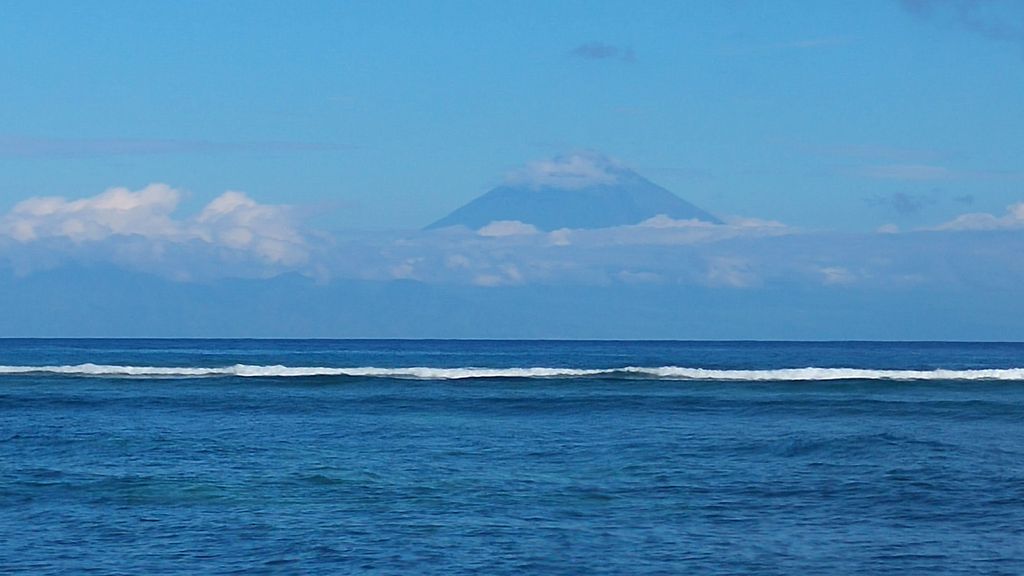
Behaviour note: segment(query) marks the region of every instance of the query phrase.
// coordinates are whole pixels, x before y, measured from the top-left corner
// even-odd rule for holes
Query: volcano
[[[577,229],[592,229],[637,224],[658,215],[664,215],[676,220],[699,220],[711,223],[722,223],[718,218],[657,185],[615,161],[593,153],[564,156],[531,164],[525,169],[510,175],[504,184],[492,189],[428,226],[427,230],[461,225],[476,230],[496,221],[516,221],[532,225],[543,232],[564,228]]]

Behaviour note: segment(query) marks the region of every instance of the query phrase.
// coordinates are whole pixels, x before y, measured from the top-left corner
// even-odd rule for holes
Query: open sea
[[[1024,575],[1024,344],[308,340],[30,340],[0,340],[0,573],[7,574],[965,574]]]

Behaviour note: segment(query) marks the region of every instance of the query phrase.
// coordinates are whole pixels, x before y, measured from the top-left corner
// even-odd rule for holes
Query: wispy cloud
[[[960,181],[999,181],[1014,182],[1024,180],[1024,172],[1018,170],[994,169],[976,169],[956,168],[944,165],[925,163],[892,163],[868,165],[845,170],[845,173],[870,179],[909,182],[934,182],[955,180]]]
[[[546,160],[532,162],[522,169],[508,174],[505,180],[506,184],[523,185],[535,188],[551,187],[566,189],[577,189],[595,185],[616,183],[624,169],[621,163],[611,158],[592,152],[578,152]]]
[[[822,283],[826,285],[847,285],[856,282],[856,277],[849,269],[839,266],[828,266],[818,269],[822,276]]]
[[[869,178],[886,180],[907,181],[932,181],[952,179],[955,175],[954,171],[944,166],[925,164],[888,164],[864,167],[860,169],[859,174]]]
[[[8,136],[0,136],[0,157],[32,158],[63,157],[89,157],[178,154],[198,154],[220,152],[295,152],[340,149],[341,146],[331,144],[275,141],[247,142],[220,142],[201,140],[157,139],[87,139]]]
[[[579,45],[569,52],[571,56],[587,60],[615,60],[630,63],[635,61],[636,57],[632,48],[615,46],[601,42],[590,42]]]
[[[891,146],[882,144],[851,144],[825,145],[813,143],[804,143],[794,146],[799,151],[834,158],[898,164],[934,164],[948,160],[953,156],[952,152],[945,150],[926,148]]]

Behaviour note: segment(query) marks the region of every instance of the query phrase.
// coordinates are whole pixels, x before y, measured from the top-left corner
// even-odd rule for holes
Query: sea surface
[[[1024,574],[1024,344],[293,340],[0,340],[0,574]]]

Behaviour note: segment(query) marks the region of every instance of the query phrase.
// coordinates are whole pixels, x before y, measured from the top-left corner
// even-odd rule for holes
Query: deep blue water
[[[326,574],[1024,574],[1024,370],[1024,344],[163,340],[0,340],[0,573],[51,574],[239,573]],[[547,377],[525,377],[522,368],[560,368]],[[431,371],[369,371],[365,368],[435,368]],[[834,369],[820,372],[777,372],[806,366]],[[187,376],[195,367],[223,373]],[[312,374],[292,377],[278,365]],[[629,366],[673,370],[620,370]],[[694,376],[693,367],[716,371]],[[581,376],[564,369],[593,369]]]

